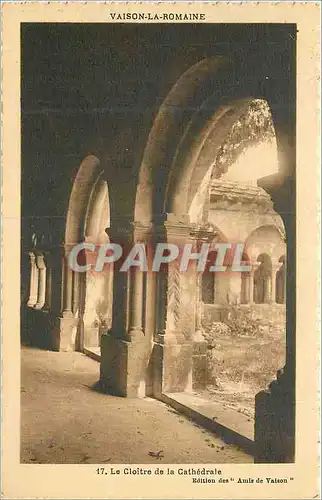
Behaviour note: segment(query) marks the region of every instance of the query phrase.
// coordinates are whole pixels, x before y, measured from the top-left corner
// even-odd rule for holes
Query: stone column
[[[52,284],[52,272],[51,259],[49,254],[45,254],[46,275],[46,286],[45,297],[44,310],[49,311],[51,308],[51,304]]]
[[[202,272],[198,272],[194,264],[195,279],[196,281],[196,297],[195,330],[193,337],[193,357],[192,386],[193,390],[205,388],[207,384],[207,342],[204,336],[205,332],[202,323],[203,306],[202,297]],[[215,234],[212,228],[206,226],[190,234],[195,238],[195,245],[200,252],[200,248],[203,243],[209,243],[214,241]]]
[[[277,294],[278,296],[278,303],[281,304],[285,304],[286,292],[286,278],[285,267],[285,263],[281,262],[283,263],[279,263],[279,267],[277,270],[276,278],[277,278],[277,273],[279,276],[279,280],[275,282],[279,284],[276,290],[279,294],[276,293],[276,302],[277,300]]]
[[[250,273],[242,272],[241,275],[241,304],[248,304],[249,302],[250,288],[249,290],[250,284]]]
[[[72,294],[72,311],[74,315],[78,315],[79,313],[79,305],[80,285],[80,273],[78,272],[73,272]]]
[[[77,322],[72,311],[73,299],[73,271],[69,268],[68,261],[68,246],[59,248],[60,251],[55,260],[60,257],[61,262],[59,266],[57,264],[57,271],[60,270],[60,280],[56,279],[55,285],[61,287],[61,312],[59,317],[55,319],[54,335],[53,342],[53,349],[60,351],[65,351],[76,350],[76,332]]]
[[[196,271],[196,322],[195,331],[193,335],[193,356],[192,387],[194,390],[198,389],[205,388],[207,383],[207,342],[204,337],[204,331],[202,323],[202,316],[203,304],[201,300],[201,283],[202,273]]]
[[[73,271],[69,267],[68,263],[68,259],[69,258],[65,257],[64,262],[64,282],[63,305],[63,315],[64,317],[68,317],[72,316],[72,308],[73,288]]]
[[[35,253],[29,252],[30,262],[30,288],[29,299],[27,305],[29,307],[34,307],[37,301],[38,277],[38,270],[36,266],[36,258],[34,254]]]
[[[131,339],[139,337],[140,338],[143,334],[142,326],[143,302],[143,272],[139,268],[135,267],[130,270],[130,286],[129,309],[129,316],[130,320],[129,325],[129,335]]]
[[[201,295],[202,279],[202,273],[196,271],[196,323],[194,339],[196,342],[198,339],[203,342],[204,338],[203,336],[204,332],[204,331],[202,323],[202,311],[203,311]]]
[[[296,261],[295,222],[295,187],[293,179],[276,174],[267,178],[262,179],[260,184],[266,191],[270,193],[274,202],[274,208],[283,218],[288,245],[287,252],[287,274],[289,279],[287,288],[286,315],[286,362],[284,368],[278,371],[276,380],[272,381],[268,388],[256,395],[255,404],[255,463],[275,463],[282,462],[286,463],[294,461],[295,447],[295,345],[296,337],[295,333],[296,309],[296,280],[295,265]]]
[[[126,273],[120,270],[122,261],[117,261],[114,266],[113,277],[113,294],[112,325],[109,331],[101,335],[101,355],[100,380],[103,388],[108,392],[128,397],[144,397],[146,393],[147,368],[152,349],[151,342],[143,330],[143,317],[145,289],[146,281],[141,270],[136,267],[131,267]],[[109,231],[110,241],[121,245],[123,249],[123,262],[135,243],[145,243],[149,241],[151,229],[149,225],[143,225],[139,223],[135,223],[128,219],[118,219],[114,223],[113,219]]]
[[[254,304],[255,300],[254,299],[254,277],[257,270],[260,264],[256,261],[252,261],[251,265],[251,269],[249,277],[249,304]]]
[[[154,385],[153,389],[155,397],[160,397],[164,393],[192,391],[193,365],[192,361],[193,351],[193,339],[196,332],[196,272],[193,265],[188,267],[187,272],[180,272],[180,257],[166,265],[163,270],[158,273],[159,291],[156,299],[158,304],[158,330],[155,337],[154,354]],[[182,252],[184,243],[193,243],[195,237],[191,234],[192,229],[186,217],[180,219],[172,214],[167,214],[155,229],[155,241],[178,245]]]
[[[242,283],[241,272],[232,271],[231,267],[229,267],[228,269],[227,267],[229,274],[229,300],[230,304],[235,305],[239,305],[241,301],[241,285]]]
[[[264,298],[263,302],[266,303],[270,303],[272,300],[272,278],[271,274],[270,274],[266,276],[264,282]]]
[[[36,259],[36,263],[38,270],[38,288],[37,301],[35,305],[35,309],[42,309],[45,303],[46,283],[46,269],[43,255],[37,255]]]
[[[248,296],[248,302],[251,304],[255,303],[254,302],[254,274],[251,270],[248,281],[249,285]]]

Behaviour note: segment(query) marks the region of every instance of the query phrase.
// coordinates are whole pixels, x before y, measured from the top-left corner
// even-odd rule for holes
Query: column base
[[[76,349],[76,342],[77,322],[76,318],[72,314],[68,314],[61,317],[56,318],[54,327],[53,338],[53,349],[57,351],[72,351]]]
[[[255,402],[255,463],[293,463],[295,454],[295,400],[294,381],[290,380],[283,374],[278,376],[276,381],[271,382],[269,389],[262,391],[256,395]]]
[[[53,334],[53,316],[47,311],[41,310],[33,308],[23,307],[21,311],[21,325],[22,341],[31,346],[34,346],[43,349],[49,350],[53,349],[53,344],[52,340]]]
[[[44,304],[35,304],[34,307],[35,310],[42,310],[44,306]]]
[[[146,387],[148,374],[147,370],[151,353],[151,345],[144,336],[139,340],[134,339],[131,341],[115,338],[112,334],[107,333],[102,335],[101,340],[101,351],[100,380],[102,388],[107,392],[115,395],[133,398],[142,398],[146,396]]]
[[[162,393],[181,392],[192,392],[192,342],[175,343],[171,342],[159,343],[155,343],[153,349],[153,393],[155,397],[160,397]]]

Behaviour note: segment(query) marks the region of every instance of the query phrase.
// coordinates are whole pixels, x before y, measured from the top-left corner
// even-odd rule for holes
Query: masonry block
[[[155,343],[153,350],[154,376],[154,395],[157,397],[164,393],[191,391],[192,387],[192,342],[186,342],[182,343],[171,343],[167,344]]]
[[[106,392],[121,396],[135,398],[146,397],[146,386],[147,382],[146,377],[146,367],[148,366],[151,353],[151,343],[144,337],[139,340],[130,341],[119,339],[108,333],[101,336],[101,354],[100,379],[102,386]]]

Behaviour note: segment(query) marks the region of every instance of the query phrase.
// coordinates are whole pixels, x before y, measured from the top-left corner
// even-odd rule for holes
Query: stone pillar
[[[169,263],[158,273],[158,295],[156,299],[158,306],[158,327],[155,339],[153,360],[154,364],[154,385],[153,390],[155,397],[160,397],[162,393],[192,391],[193,365],[193,347],[196,330],[196,271],[194,265],[188,266],[187,272],[179,272],[180,256],[178,259]],[[186,217],[179,219],[172,214],[168,214],[156,229],[156,242],[165,242],[177,245],[182,249],[184,244],[193,243],[195,239],[192,233],[192,229]],[[200,351],[195,353],[200,356]]]
[[[131,267],[126,273],[120,270],[122,262],[118,261],[114,264],[113,281],[113,293],[112,326],[108,332],[102,334],[101,341],[101,354],[100,379],[102,386],[107,392],[128,397],[144,397],[146,393],[147,368],[152,349],[150,340],[143,329],[143,316],[145,291],[143,286],[147,283],[143,278],[143,272],[137,268]],[[139,223],[134,223],[127,219],[118,219],[114,223],[113,219],[109,231],[110,241],[121,245],[123,249],[124,260],[135,243],[144,243],[149,242],[151,229],[150,225],[143,226]]]
[[[50,256],[47,252],[45,255],[46,275],[46,286],[45,297],[44,310],[49,311],[51,308],[51,304],[52,284],[52,271],[51,260]]]
[[[73,271],[69,268],[68,261],[68,249],[63,247],[60,254],[61,262],[61,278],[60,285],[62,289],[62,308],[60,316],[55,321],[53,345],[53,349],[60,351],[76,350],[76,336],[77,322],[72,311],[73,299]]]
[[[195,331],[193,335],[193,361],[192,384],[192,388],[196,390],[205,388],[207,384],[207,357],[208,345],[204,336],[205,332],[202,323],[203,308],[202,295],[202,272],[198,272],[195,264],[194,269],[196,280],[196,316],[195,320],[196,322]],[[190,234],[195,238],[196,247],[200,250],[201,245],[204,243],[214,242],[215,234],[213,228],[205,226],[202,228]]]
[[[192,384],[193,390],[198,389],[205,388],[207,383],[207,343],[204,337],[204,330],[202,324],[202,313],[203,305],[201,299],[201,283],[202,273],[196,272],[196,325],[193,337],[193,361]]]
[[[269,274],[265,277],[264,282],[264,298],[263,302],[266,303],[270,303],[272,300],[272,279],[271,274]]]
[[[38,270],[38,288],[37,301],[35,305],[35,309],[42,309],[45,303],[46,285],[46,268],[43,255],[37,255],[36,260],[36,262]]]
[[[279,269],[277,270],[276,277],[276,285],[277,283],[276,290],[276,303],[278,298],[278,304],[285,304],[286,290],[286,278],[285,267],[285,263],[281,262],[283,263],[279,263]],[[277,281],[277,277],[279,278]]]
[[[296,262],[295,221],[295,189],[294,180],[290,177],[284,177],[279,174],[266,178],[262,179],[260,184],[266,191],[270,193],[274,202],[274,209],[283,217],[288,245],[287,252],[287,271],[288,279],[286,307],[286,362],[284,368],[278,371],[276,380],[272,381],[269,387],[256,395],[255,404],[255,463],[289,463],[294,461],[295,449],[295,380],[296,302],[296,280],[295,266]]]
[[[249,280],[248,281],[249,285],[248,302],[251,304],[255,303],[254,302],[254,273],[252,272],[250,272],[249,276]]]
[[[77,272],[73,272],[72,296],[72,311],[74,315],[78,315],[79,313],[80,290],[80,274],[82,273]]]
[[[251,270],[249,276],[249,304],[254,304],[255,300],[254,295],[254,277],[257,270],[260,264],[256,260],[254,263],[254,260],[251,264]]]
[[[202,273],[196,271],[196,323],[194,339],[196,340],[200,339],[200,341],[204,340],[203,333],[204,335],[204,331],[202,323],[202,318],[203,304],[201,299]]]
[[[129,316],[130,320],[129,325],[129,335],[131,339],[136,338],[141,338],[143,334],[142,326],[143,302],[143,272],[139,268],[135,267],[130,269],[130,286],[129,309]]]
[[[249,303],[250,289],[250,273],[243,272],[242,274],[241,272],[241,303],[243,304],[247,304]]]
[[[231,268],[227,268],[227,272],[229,272],[229,303],[232,305],[239,305],[241,301],[241,285],[242,283],[241,272],[234,271],[233,272]]]
[[[69,268],[67,256],[64,260],[64,282],[63,305],[63,316],[68,317],[68,316],[72,316],[72,309],[73,287],[73,271]]]
[[[37,301],[38,277],[38,270],[36,266],[36,258],[34,254],[35,253],[29,252],[30,262],[30,288],[29,299],[27,305],[29,307],[34,307]]]

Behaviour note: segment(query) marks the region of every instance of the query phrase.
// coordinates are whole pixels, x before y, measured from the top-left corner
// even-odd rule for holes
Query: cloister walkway
[[[150,463],[249,463],[253,461],[252,457],[235,447],[224,443],[220,438],[201,428],[163,403],[150,398],[140,399],[121,398],[100,393],[95,387],[99,376],[99,363],[78,352],[53,352],[23,347],[22,352],[21,391],[21,459],[23,463],[75,464],[86,463],[90,464],[111,463],[145,464]],[[151,452],[156,454],[161,451],[161,458],[151,457]]]

